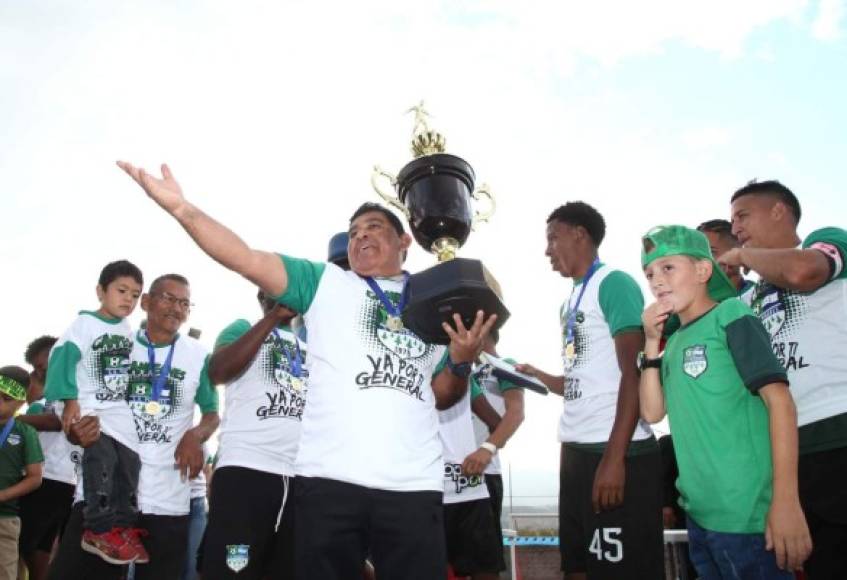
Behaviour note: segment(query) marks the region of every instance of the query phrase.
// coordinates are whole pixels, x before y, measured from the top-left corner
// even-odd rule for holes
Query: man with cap
[[[118,164],[164,209],[175,218],[205,252],[226,267],[244,276],[280,302],[302,314],[310,337],[309,402],[302,417],[302,433],[295,471],[297,476],[295,532],[297,579],[341,580],[360,575],[369,548],[380,580],[427,580],[443,576],[446,569],[442,505],[442,465],[436,409],[449,407],[465,394],[472,362],[481,348],[481,339],[496,322],[493,315],[486,322],[481,310],[469,330],[456,315],[455,326],[443,325],[451,341],[448,348],[426,343],[401,324],[406,275],[402,270],[403,256],[412,241],[397,217],[379,204],[363,204],[350,219],[348,255],[352,271],[346,272],[339,267],[251,249],[236,235],[186,200],[167,166],[162,166],[163,180],[122,161]]]

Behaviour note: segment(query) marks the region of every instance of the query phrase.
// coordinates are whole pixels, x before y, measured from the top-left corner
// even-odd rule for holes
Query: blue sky
[[[503,333],[502,352],[553,371],[560,364],[556,312],[571,284],[551,273],[544,255],[544,218],[557,205],[576,198],[590,202],[606,215],[609,231],[602,258],[639,278],[637,237],[657,223],[694,223],[727,215],[729,194],[752,177],[781,179],[798,193],[804,208],[801,234],[826,225],[843,226],[847,119],[847,52],[843,0],[576,2],[302,2],[92,2],[0,0],[0,161],[0,211],[5,218],[0,256],[6,272],[0,348],[4,363],[21,363],[25,343],[41,333],[60,334],[78,309],[95,307],[94,284],[101,265],[120,256],[135,260],[150,278],[174,270],[190,277],[196,306],[190,324],[203,329],[206,344],[235,317],[256,318],[252,288],[194,250],[188,238],[112,165],[120,157],[153,169],[167,160],[190,198],[259,247],[320,259],[331,234],[345,228],[349,214],[361,201],[377,199],[368,182],[374,163],[397,172],[407,160],[412,121],[402,111],[425,98],[433,124],[447,136],[449,150],[466,158],[497,195],[499,214],[472,236],[460,255],[482,257],[503,286],[513,316]],[[517,494],[556,495],[556,424],[562,400],[529,396],[528,420],[503,454],[512,464]],[[416,247],[408,264],[413,271],[432,264],[433,258]]]

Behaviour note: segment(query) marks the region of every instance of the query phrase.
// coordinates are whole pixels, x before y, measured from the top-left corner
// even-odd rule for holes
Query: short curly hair
[[[24,356],[26,362],[30,365],[34,365],[35,358],[43,351],[52,349],[52,348],[58,340],[56,337],[48,335],[43,335],[30,342],[25,351]]]
[[[604,218],[593,206],[581,201],[572,201],[556,208],[550,215],[547,220],[548,224],[554,221],[565,223],[574,226],[580,226],[584,228],[591,238],[595,246],[599,247],[605,236],[606,227]]]

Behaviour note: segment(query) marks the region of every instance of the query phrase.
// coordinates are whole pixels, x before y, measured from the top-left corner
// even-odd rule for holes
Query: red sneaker
[[[142,536],[146,537],[150,534],[146,530],[139,528],[125,528],[122,531],[124,537],[128,543],[132,546],[138,556],[134,560],[136,564],[144,564],[149,563],[149,555],[141,541]]]
[[[125,565],[135,560],[137,556],[137,552],[132,544],[127,541],[120,529],[114,528],[108,532],[97,534],[89,530],[84,530],[81,542],[81,548],[85,551],[98,556],[105,561],[111,564],[120,565]]]

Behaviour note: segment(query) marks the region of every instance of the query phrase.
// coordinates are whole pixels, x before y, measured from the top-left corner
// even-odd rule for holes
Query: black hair
[[[593,206],[581,201],[574,201],[558,207],[551,213],[547,220],[548,224],[554,221],[562,222],[574,226],[580,226],[584,228],[591,238],[595,246],[599,247],[605,236],[606,225],[603,217]]]
[[[712,233],[730,240],[737,245],[738,241],[737,237],[732,233],[732,225],[728,220],[722,219],[713,219],[704,222],[697,226],[697,230],[704,233]]]
[[[29,389],[30,379],[30,374],[24,369],[18,366],[11,365],[0,368],[0,375],[15,381],[26,389]]]
[[[799,201],[794,193],[786,186],[776,180],[768,180],[760,182],[753,180],[738,190],[732,195],[731,202],[745,195],[765,195],[770,196],[785,204],[789,208],[793,215],[795,225],[799,223],[801,216],[801,209]]]
[[[141,271],[137,266],[126,260],[119,260],[107,264],[101,271],[98,281],[99,286],[104,290],[115,280],[120,277],[130,277],[136,281],[139,285],[143,287],[143,276]]]
[[[37,355],[46,350],[50,350],[58,340],[56,337],[48,335],[43,335],[32,341],[26,348],[24,356],[25,360],[29,365],[33,365]]]
[[[355,211],[349,220],[351,224],[357,218],[365,213],[376,212],[382,213],[385,216],[396,231],[398,236],[402,236],[405,232],[403,225],[399,218],[390,210],[380,204],[371,202],[365,202]]]
[[[171,273],[169,274],[165,274],[158,277],[151,283],[148,293],[153,294],[159,285],[166,281],[172,281],[180,284],[186,286],[190,286],[188,279],[180,274]]]

